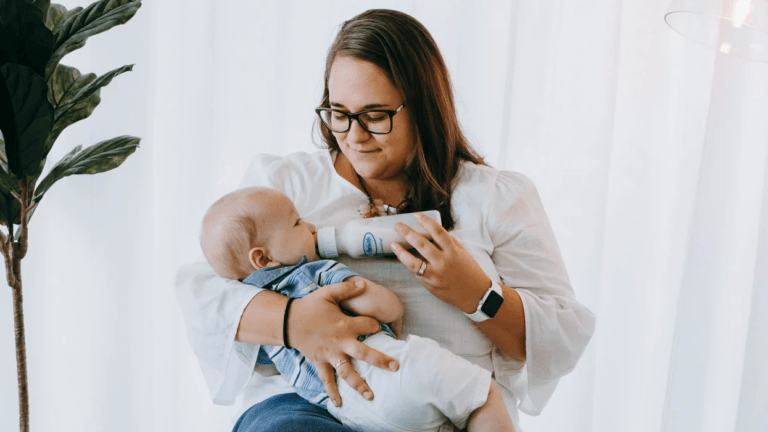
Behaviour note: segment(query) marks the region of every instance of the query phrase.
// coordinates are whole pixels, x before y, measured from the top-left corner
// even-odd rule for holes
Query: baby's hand
[[[401,317],[394,321],[388,324],[390,327],[394,332],[397,338],[399,339],[401,338],[402,326],[403,321],[402,316]]]
[[[359,276],[354,276],[347,279],[346,282],[353,282],[357,286],[365,289],[355,297],[344,300],[340,306],[359,316],[366,316],[374,318],[381,322],[393,322],[402,317],[403,311],[403,306],[397,295],[382,285],[377,284]]]

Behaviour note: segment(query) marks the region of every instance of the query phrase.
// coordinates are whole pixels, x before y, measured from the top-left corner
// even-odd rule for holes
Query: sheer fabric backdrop
[[[176,268],[199,257],[199,222],[208,205],[237,186],[250,154],[314,151],[311,129],[321,90],[325,54],[339,23],[370,7],[389,7],[412,14],[430,30],[442,51],[453,78],[460,119],[471,140],[495,167],[523,172],[537,184],[566,261],[576,294],[598,317],[597,333],[577,368],[566,377],[540,418],[522,417],[524,431],[768,431],[768,205],[768,65],[728,58],[683,39],[663,23],[668,1],[414,1],[146,1],[132,21],[96,37],[62,61],[85,72],[102,73],[135,62],[134,72],[117,77],[102,93],[102,103],[91,117],[62,133],[48,160],[52,164],[77,144],[89,145],[124,133],[142,137],[141,148],[118,169],[107,174],[66,178],[49,193],[32,221],[29,254],[23,262],[32,426],[34,430],[91,431],[228,431],[241,408],[212,406],[196,360],[186,341],[182,317],[172,292]],[[11,296],[7,290],[0,301],[0,428],[14,431],[18,426]],[[89,5],[89,0],[61,1],[68,8]]]

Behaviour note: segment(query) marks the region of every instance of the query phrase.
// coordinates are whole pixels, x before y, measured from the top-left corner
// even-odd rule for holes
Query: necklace
[[[384,216],[397,214],[399,209],[406,201],[405,199],[399,203],[397,207],[394,207],[384,203],[382,199],[373,199],[366,187],[362,177],[356,172],[355,172],[362,189],[368,199],[368,203],[361,205],[358,209],[359,214],[365,218],[370,218],[380,216]]]

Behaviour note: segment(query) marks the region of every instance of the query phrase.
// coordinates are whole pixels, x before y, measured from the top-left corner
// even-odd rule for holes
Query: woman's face
[[[415,143],[413,128],[407,105],[391,118],[393,123],[391,132],[387,134],[372,134],[367,131],[355,120],[347,132],[334,134],[341,151],[361,177],[368,179],[386,180],[395,179],[403,174],[406,160]],[[332,65],[328,83],[330,107],[347,112],[358,112],[370,109],[395,109],[405,102],[401,93],[378,67],[368,62],[346,56],[340,56],[335,59]]]

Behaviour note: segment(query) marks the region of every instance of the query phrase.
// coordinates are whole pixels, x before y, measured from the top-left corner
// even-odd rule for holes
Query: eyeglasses
[[[393,110],[368,110],[356,113],[349,113],[334,109],[328,108],[316,108],[315,111],[319,116],[323,124],[333,132],[340,133],[347,132],[351,127],[352,120],[357,120],[362,127],[367,131],[373,134],[388,134],[392,129],[392,117],[403,109],[406,104],[404,103]]]

